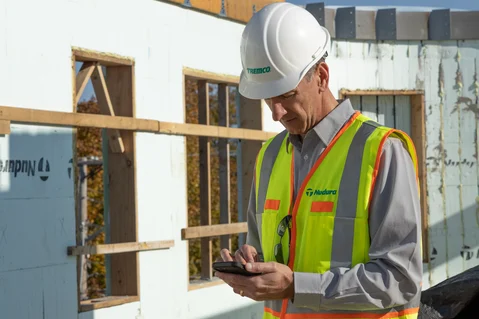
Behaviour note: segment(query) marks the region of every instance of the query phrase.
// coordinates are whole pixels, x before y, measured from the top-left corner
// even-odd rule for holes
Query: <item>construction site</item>
[[[240,42],[245,25],[263,6],[283,0],[71,0],[17,1],[0,1],[0,217],[0,319],[156,319],[195,318],[210,319],[263,318],[263,304],[240,296],[214,274],[212,263],[219,257],[221,247],[234,251],[244,244],[247,233],[247,212],[255,162],[262,143],[284,130],[263,101],[247,99],[237,91],[241,73]],[[337,99],[350,99],[353,107],[379,123],[402,130],[410,135],[418,154],[423,258],[423,292],[479,266],[479,11],[426,8],[333,7],[319,1],[303,6],[331,33],[331,48],[326,60],[331,72],[329,86]],[[479,269],[474,290],[469,290],[467,298],[479,301]]]

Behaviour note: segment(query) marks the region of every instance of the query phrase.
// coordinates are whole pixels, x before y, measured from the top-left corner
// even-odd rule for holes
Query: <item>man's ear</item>
[[[329,84],[329,69],[328,65],[324,62],[322,62],[318,67],[318,71],[319,89],[322,93],[323,92],[328,88]]]

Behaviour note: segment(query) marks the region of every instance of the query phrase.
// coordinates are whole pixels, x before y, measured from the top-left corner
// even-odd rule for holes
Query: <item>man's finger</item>
[[[264,263],[247,263],[245,266],[246,270],[250,272],[259,273],[269,273],[276,272],[276,264],[273,262],[268,262]]]
[[[222,256],[223,261],[233,261],[233,258],[231,254],[228,249],[225,248],[220,251],[221,258]]]
[[[238,249],[235,253],[235,260],[243,264],[243,265],[246,264],[247,261],[245,259],[241,251],[239,250]]]
[[[257,253],[252,249],[254,249],[253,247],[248,245],[245,245],[241,247],[241,250],[246,261],[247,262],[253,263],[255,260],[254,255]]]

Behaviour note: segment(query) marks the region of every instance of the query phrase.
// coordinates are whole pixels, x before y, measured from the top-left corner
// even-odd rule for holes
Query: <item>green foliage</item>
[[[87,175],[88,180],[87,184],[88,188],[88,237],[98,232],[98,229],[104,225],[103,178],[103,173],[102,166],[90,166]],[[77,128],[77,158],[94,156],[102,158],[102,144],[101,129],[95,128]],[[103,255],[93,255],[88,257],[88,298],[96,298],[104,296],[106,284],[105,277],[105,261]],[[82,113],[99,114],[99,107],[95,99],[93,98],[87,101],[78,103],[77,112]],[[86,243],[91,245],[98,244],[103,244],[105,239],[105,233],[101,232],[93,240]]]

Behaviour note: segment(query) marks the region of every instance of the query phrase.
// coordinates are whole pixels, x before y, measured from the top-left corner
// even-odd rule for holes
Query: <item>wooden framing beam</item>
[[[237,147],[237,154],[240,154],[239,159],[240,163],[238,173],[239,196],[238,201],[238,212],[239,216],[238,221],[242,222],[247,220],[247,216],[255,165],[257,155],[260,150],[262,145],[262,141],[256,140],[241,140]],[[262,130],[262,105],[261,101],[248,99],[240,95],[239,102],[240,113],[239,116],[240,127],[256,130]],[[246,239],[244,235],[240,233],[239,240],[239,245],[244,244]]]
[[[425,99],[424,95],[415,95],[410,97],[411,101],[411,138],[415,146],[418,160],[418,176],[420,187],[420,202],[422,214],[421,219],[422,224],[423,262],[429,262],[429,251],[428,220],[427,188],[426,152],[426,140],[425,117]]]
[[[0,120],[0,135],[9,135],[11,132],[11,127],[10,129],[11,122],[8,120]]]
[[[103,67],[96,62],[91,79],[97,99],[101,114],[115,116],[115,111],[111,101],[102,68]],[[124,153],[124,146],[122,138],[119,130],[115,129],[108,129],[107,133],[109,140],[109,145],[112,151],[116,153]]]
[[[167,122],[145,119],[140,119],[132,117],[114,116],[66,112],[50,111],[4,106],[0,106],[0,120],[7,120],[12,122],[30,124],[39,124],[52,126],[73,127],[87,127],[104,128],[124,130],[140,132],[146,132],[173,135],[204,136],[206,137],[227,138],[245,140],[265,141],[278,133],[267,132],[256,129],[230,128],[204,125],[198,124],[190,124]]]
[[[220,201],[220,224],[228,224],[231,222],[230,201],[230,146],[227,139],[221,138],[218,143],[219,151],[219,181],[220,195],[219,193]],[[229,127],[229,101],[228,86],[225,84],[219,84],[218,87],[219,126]],[[220,236],[220,248],[226,248],[231,251],[231,236],[227,235]]]
[[[124,149],[123,153],[114,152],[112,148],[108,148],[107,160],[105,164],[108,172],[109,182],[108,192],[109,202],[109,243],[125,243],[138,241],[138,228],[136,166],[136,143],[135,132],[129,131],[122,134]],[[107,71],[106,85],[111,93],[111,102],[115,107],[116,115],[133,118],[135,115],[134,66],[108,66]],[[111,279],[111,295],[126,295],[131,296],[140,294],[139,257],[137,252],[110,255]]]
[[[257,12],[266,5],[275,2],[283,2],[286,0],[240,0],[242,1],[234,0],[158,0],[160,1],[180,6],[189,10],[199,11],[204,14],[208,14],[218,18],[222,18],[245,24],[248,22],[255,12]]]
[[[206,226],[199,226],[184,228],[181,230],[182,234],[182,239],[185,240],[211,237],[227,235],[243,233],[247,233],[247,222],[239,222],[241,223],[236,223],[222,224]]]
[[[211,145],[208,137],[199,137],[199,168],[200,180],[199,184],[200,192],[200,222],[202,226],[211,225],[211,178],[210,153]],[[198,83],[198,123],[208,126],[210,122],[209,109],[209,87],[208,82],[204,80],[200,80]],[[212,243],[211,238],[201,238],[201,278],[209,280],[212,278]]]
[[[76,246],[69,247],[70,252],[77,255],[77,273],[80,274],[79,264],[85,254],[105,254],[110,266],[108,280],[110,297],[86,300],[78,299],[79,311],[88,311],[140,300],[138,251],[158,249],[165,249],[174,244],[169,241],[141,243],[137,243],[136,170],[135,139],[133,133],[143,127],[149,131],[158,132],[159,122],[135,119],[134,86],[134,60],[113,54],[103,53],[72,47],[73,103],[73,113],[43,111],[39,113],[26,109],[8,108],[8,116],[19,116],[21,122],[27,117],[27,123],[73,127],[93,127],[107,129],[108,148],[103,150],[105,174],[108,178],[109,185],[104,191],[110,193],[109,200],[105,208],[105,218],[109,219],[106,245],[81,246],[78,228]],[[91,79],[102,115],[94,114],[77,113],[78,102],[89,79]],[[77,76],[76,71],[76,62],[84,62]],[[78,285],[76,290],[80,297],[80,282],[77,276]],[[104,68],[107,72],[108,78],[103,75]],[[0,117],[5,115],[0,107]],[[76,144],[76,134],[73,134],[74,142]],[[77,228],[80,220],[77,215]]]
[[[199,124],[187,124],[160,122],[159,125],[158,133],[165,134],[180,135],[199,136],[219,138],[224,138],[246,140],[265,141],[270,138],[275,136],[277,133],[261,131],[261,130],[237,128],[231,128],[216,126],[211,126]]]
[[[139,296],[106,296],[108,297],[86,300],[80,302],[80,312],[92,311],[92,310],[105,308],[110,307],[117,306],[128,303],[135,302],[140,300]]]
[[[107,53],[99,52],[83,48],[73,47],[72,50],[72,54],[75,58],[76,61],[91,62],[96,62],[100,63],[105,66],[135,66],[134,58],[126,57],[111,53]]]
[[[69,246],[67,249],[67,254],[70,256],[93,255],[106,254],[116,254],[128,252],[135,252],[157,250],[168,249],[174,246],[174,240],[164,240],[162,241],[136,242],[132,242],[112,244],[91,245],[81,246]]]
[[[240,77],[227,74],[219,74],[201,70],[193,69],[184,66],[183,71],[183,75],[190,79],[199,80],[203,80],[207,79],[208,83],[220,84],[221,83],[232,85],[239,85]]]
[[[341,89],[339,93],[339,99],[343,99],[347,96],[355,96],[370,95],[381,96],[388,95],[395,96],[393,95],[400,96],[405,96],[424,95],[424,91],[418,90],[353,90]]]

